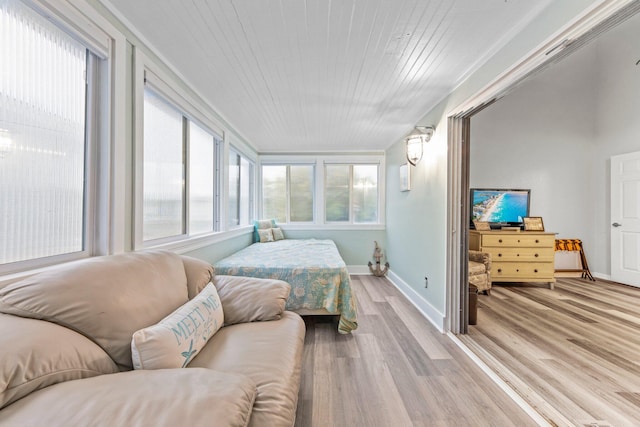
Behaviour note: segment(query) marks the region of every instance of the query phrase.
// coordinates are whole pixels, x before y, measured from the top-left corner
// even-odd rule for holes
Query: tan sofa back
[[[96,257],[63,265],[12,284],[0,289],[0,312],[25,317],[50,321],[72,329],[91,339],[106,351],[122,370],[132,369],[130,345],[133,333],[139,329],[155,324],[188,300],[187,278],[182,256],[166,251],[150,251],[102,257]],[[206,280],[207,265],[192,261],[196,268],[190,275],[197,281]]]

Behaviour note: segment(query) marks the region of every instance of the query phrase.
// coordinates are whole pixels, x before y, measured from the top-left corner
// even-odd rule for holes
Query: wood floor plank
[[[337,335],[335,321],[313,317],[306,317],[307,337],[304,350],[302,379],[296,423],[299,427],[354,426],[408,427],[417,426],[512,426],[535,426],[535,422],[486,376],[447,336],[440,333],[417,311],[393,285],[384,278],[369,276],[359,276],[355,286],[359,312],[358,318],[359,328],[350,335]]]
[[[490,297],[481,296],[479,300],[478,325],[470,326],[467,338],[477,354],[505,378],[516,378],[523,380],[516,385],[521,395],[526,398],[528,390],[533,397],[543,396],[550,408],[548,415],[559,414],[574,425],[640,426],[640,289],[600,280],[593,282],[577,278],[560,278],[553,290],[530,286],[499,285],[494,287]],[[534,307],[547,307],[543,311]],[[540,409],[544,414],[545,408],[542,404]]]

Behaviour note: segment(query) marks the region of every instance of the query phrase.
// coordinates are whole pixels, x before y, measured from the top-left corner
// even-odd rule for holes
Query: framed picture
[[[542,217],[525,217],[524,220],[524,230],[527,231],[544,231],[544,227]]]
[[[484,231],[489,231],[491,230],[490,223],[486,221],[473,220],[473,225],[474,223],[475,230]]]
[[[405,191],[410,191],[411,187],[410,180],[410,169],[408,163],[406,164],[400,165],[399,169],[400,187],[400,191],[404,192]]]

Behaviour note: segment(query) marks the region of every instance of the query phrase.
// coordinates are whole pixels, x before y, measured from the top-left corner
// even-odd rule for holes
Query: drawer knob
[[[533,256],[537,257],[540,255],[537,253]]]
[[[498,253],[498,257],[502,257],[502,254],[500,253]]]
[[[534,269],[534,273],[538,273],[538,270],[536,269]]]
[[[498,273],[501,273],[503,271],[500,269],[498,269]]]
[[[519,272],[519,269],[516,269],[516,272]]]
[[[536,238],[535,243],[539,243],[539,240],[537,239]]]
[[[518,243],[520,243],[520,240],[518,238]]]
[[[499,243],[502,243],[502,239],[499,239]]]

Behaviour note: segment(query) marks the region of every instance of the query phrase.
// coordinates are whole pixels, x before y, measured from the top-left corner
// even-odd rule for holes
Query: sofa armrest
[[[490,253],[477,251],[473,250],[469,250],[469,261],[479,262],[485,265],[485,269],[487,276],[487,281],[491,284],[491,270],[492,258]]]
[[[288,283],[280,280],[235,276],[215,275],[213,282],[218,292],[224,312],[224,325],[257,321],[266,321],[280,319],[285,308],[286,301],[289,295],[291,287]]]
[[[469,260],[471,261],[478,262],[484,264],[487,270],[489,270],[491,265],[491,254],[489,253],[472,250],[469,250]]]
[[[182,259],[187,279],[188,297],[190,299],[194,298],[197,294],[201,292],[207,284],[211,282],[214,275],[214,268],[211,264],[199,259],[183,255],[181,258]]]

